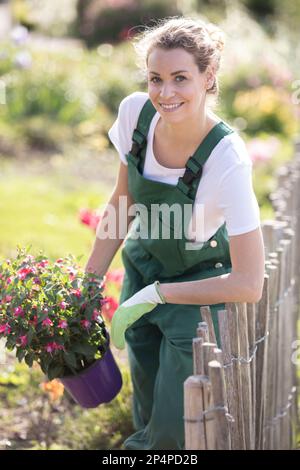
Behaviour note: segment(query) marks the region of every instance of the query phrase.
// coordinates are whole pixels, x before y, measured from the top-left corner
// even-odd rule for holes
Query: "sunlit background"
[[[52,260],[70,253],[81,257],[81,264],[85,264],[91,248],[101,205],[105,203],[113,187],[120,160],[108,139],[107,132],[116,117],[119,103],[128,94],[137,90],[146,91],[146,84],[135,63],[136,59],[130,39],[145,26],[160,18],[181,14],[197,16],[217,23],[226,34],[226,45],[220,77],[220,98],[215,112],[241,132],[254,165],[254,184],[260,207],[262,220],[273,216],[269,195],[276,186],[276,169],[293,157],[295,139],[299,132],[300,104],[300,43],[299,38],[300,0],[244,0],[239,2],[232,0],[93,0],[0,0],[0,260],[15,255],[17,245],[30,246],[33,254],[42,249]],[[59,384],[38,386],[42,380],[41,371],[17,364],[13,357],[6,368],[0,369],[0,397],[5,406],[0,405],[0,448],[64,449],[119,449],[124,437],[131,432],[131,403],[126,358],[120,355],[125,382],[122,392],[112,403],[91,411],[83,411],[64,396]],[[115,308],[121,273],[120,254],[116,255],[111,267],[111,310],[107,310],[107,321]]]

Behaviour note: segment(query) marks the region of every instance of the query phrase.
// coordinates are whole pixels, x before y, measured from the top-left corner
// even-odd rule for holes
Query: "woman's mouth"
[[[169,104],[159,103],[159,104],[162,109],[167,112],[173,112],[177,110],[179,108],[185,103],[182,102],[180,103]]]

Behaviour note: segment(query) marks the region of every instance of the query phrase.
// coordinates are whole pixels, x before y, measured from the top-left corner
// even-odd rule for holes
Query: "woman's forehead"
[[[149,54],[147,63],[149,71],[154,71],[158,72],[157,68],[164,69],[172,68],[176,67],[176,70],[182,70],[184,69],[189,70],[193,70],[196,65],[192,54],[186,51],[182,48],[170,49],[154,48]]]

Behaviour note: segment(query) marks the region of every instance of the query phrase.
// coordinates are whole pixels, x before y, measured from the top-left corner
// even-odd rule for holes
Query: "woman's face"
[[[148,57],[147,75],[148,83],[148,90],[149,96],[156,110],[160,113],[162,117],[168,121],[176,123],[193,117],[198,118],[199,114],[204,107],[205,101],[206,90],[211,84],[211,76],[209,76],[209,68],[203,73],[199,72],[198,66],[196,64],[193,55],[181,48],[166,50],[160,48],[154,48]]]

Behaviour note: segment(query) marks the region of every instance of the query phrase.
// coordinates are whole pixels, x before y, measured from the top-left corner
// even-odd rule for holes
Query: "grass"
[[[9,171],[9,166],[5,165],[2,173],[0,189],[0,255],[6,257],[15,255],[17,245],[25,246],[32,245],[31,253],[35,254],[40,250],[44,250],[46,255],[53,259],[64,256],[69,253],[82,257],[80,261],[82,265],[87,261],[95,235],[93,231],[79,221],[79,210],[84,207],[94,209],[107,202],[111,189],[110,185],[93,182],[87,182],[73,176],[68,175],[68,165],[58,172],[50,171],[46,174],[31,174],[23,175]],[[112,264],[112,268],[121,266],[120,254],[117,254]]]

